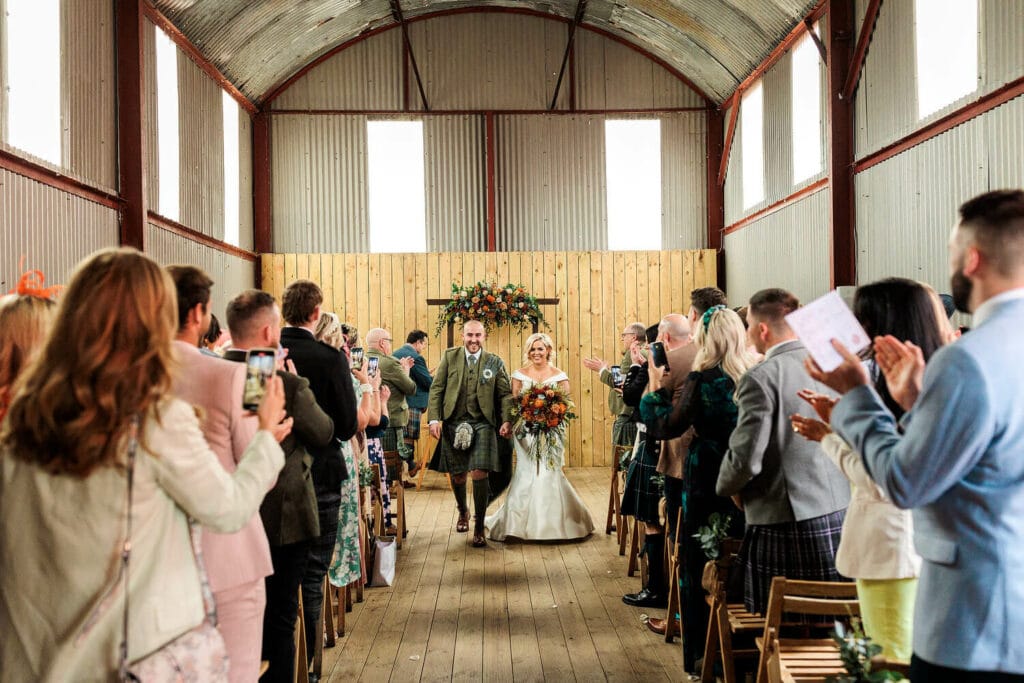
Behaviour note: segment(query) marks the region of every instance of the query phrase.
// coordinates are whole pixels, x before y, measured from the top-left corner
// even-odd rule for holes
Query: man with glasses
[[[378,358],[378,368],[383,384],[388,386],[391,392],[388,401],[389,424],[381,439],[385,458],[390,453],[396,453],[414,469],[413,452],[404,442],[404,431],[409,419],[407,397],[415,395],[418,386],[409,374],[415,359],[408,357],[400,360],[392,356],[392,340],[389,332],[382,328],[373,328],[366,334],[367,358]],[[401,481],[402,475],[399,464],[393,458],[388,465],[388,479]],[[393,472],[391,464],[398,464]]]
[[[636,437],[637,429],[633,416],[634,408],[625,405],[621,396],[621,379],[617,379],[606,362],[597,357],[584,359],[584,365],[591,370],[599,373],[600,381],[609,386],[608,405],[610,412],[616,416],[612,427],[613,463],[618,463],[623,451],[632,448]],[[637,340],[643,341],[646,327],[643,323],[635,322],[625,326],[620,335],[620,341],[623,352],[619,367],[620,371],[619,378],[624,377],[632,363],[630,347]],[[606,533],[610,533],[615,529],[610,526],[606,528]]]

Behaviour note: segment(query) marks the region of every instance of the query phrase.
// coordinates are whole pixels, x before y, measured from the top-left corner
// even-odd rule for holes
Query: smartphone
[[[667,358],[663,342],[655,341],[650,344],[651,360],[656,367],[663,368],[668,371],[669,369]]]
[[[368,364],[367,371],[368,377],[375,377],[377,373],[379,361],[379,357],[369,357],[367,362]]]
[[[351,361],[351,365],[353,369],[359,369],[362,367],[364,359],[364,349],[361,347],[355,347],[350,349]]]
[[[253,411],[257,410],[265,394],[268,381],[273,377],[276,367],[276,361],[277,349],[257,348],[248,350],[246,357],[246,377],[244,388],[242,405],[244,409]]]
[[[624,382],[624,377],[621,370],[620,366],[616,365],[610,366],[610,371],[614,386],[619,387],[623,386]]]

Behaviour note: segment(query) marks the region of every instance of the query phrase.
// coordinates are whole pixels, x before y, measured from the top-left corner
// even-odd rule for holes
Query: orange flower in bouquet
[[[554,388],[536,385],[521,394],[513,409],[515,421],[513,427],[515,431],[546,432],[563,427],[567,421],[577,417],[572,411],[575,406],[564,391]]]

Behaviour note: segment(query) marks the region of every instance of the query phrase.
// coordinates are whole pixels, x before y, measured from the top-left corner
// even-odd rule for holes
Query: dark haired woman
[[[895,507],[868,475],[860,455],[829,428],[828,422],[835,399],[804,390],[800,395],[811,404],[823,421],[792,415],[793,429],[808,439],[821,442],[824,452],[845,474],[853,486],[853,494],[846,514],[835,565],[842,575],[856,579],[865,633],[883,648],[884,656],[899,661],[910,661],[913,609],[921,560],[914,550],[911,512]],[[854,314],[871,338],[888,335],[917,344],[926,361],[942,346],[941,327],[932,293],[920,283],[901,278],[889,278],[858,288],[854,301]],[[889,392],[885,379],[873,361],[868,361],[876,390],[898,420],[905,412]]]

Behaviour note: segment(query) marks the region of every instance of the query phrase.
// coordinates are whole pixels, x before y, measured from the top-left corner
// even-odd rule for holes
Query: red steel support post
[[[707,248],[716,250],[717,258],[717,285],[725,291],[725,262],[723,246],[724,214],[724,186],[718,183],[718,172],[723,154],[724,117],[722,112],[709,107],[706,114],[706,169],[707,205]]]
[[[856,285],[856,274],[854,164],[853,102],[843,98],[843,90],[852,60],[855,36],[854,0],[830,0],[828,4],[827,41],[828,50],[827,79],[829,99],[827,132],[829,139],[827,166],[830,190],[831,260],[832,286]]]
[[[141,0],[116,0],[116,72],[119,193],[123,202],[120,212],[119,240],[121,245],[144,250],[147,221],[146,188],[146,156],[143,117],[144,108],[143,11]]]
[[[257,254],[272,253],[271,168],[270,132],[271,117],[268,112],[260,111],[253,118],[253,190],[254,212],[254,250]]]

